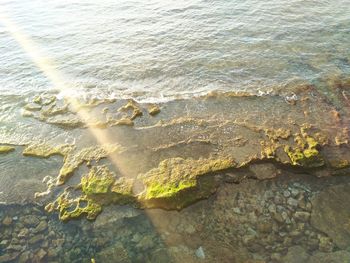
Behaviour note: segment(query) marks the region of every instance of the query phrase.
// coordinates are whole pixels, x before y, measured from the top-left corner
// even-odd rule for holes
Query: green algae
[[[92,167],[92,168],[87,176],[82,177],[81,182],[82,190],[85,194],[89,195],[94,194],[104,194],[110,191],[111,186],[115,180],[113,176],[109,171],[107,167]]]
[[[63,221],[67,221],[71,219],[75,219],[79,218],[84,215],[86,215],[86,219],[93,220],[102,212],[102,206],[90,199],[85,196],[80,197],[73,199],[69,198],[70,193],[67,191],[65,191],[53,202],[45,206],[45,210],[48,212],[59,211],[59,219]]]
[[[111,203],[121,205],[134,203],[135,198],[132,192],[133,181],[125,178],[118,178],[109,170],[107,166],[95,166],[90,169],[88,174],[82,177],[80,185],[75,191],[81,190],[81,195],[75,198],[70,198],[70,194],[67,190],[59,196],[55,201],[47,205],[45,209],[49,212],[58,211],[59,213],[59,218],[63,221],[65,221],[78,218],[86,214],[87,219],[92,220],[96,218],[102,211],[103,206]]]
[[[39,143],[35,144],[27,145],[23,151],[23,155],[26,156],[40,157],[47,158],[53,155],[58,155],[65,156],[70,152],[74,150],[74,146],[69,144],[60,145],[56,146],[52,146],[45,143]]]
[[[153,169],[141,176],[141,177],[146,188],[144,192],[140,194],[139,201],[146,207],[161,207],[167,209],[181,209],[197,200],[207,197],[212,193],[215,186],[214,182],[215,178],[211,176],[204,179],[204,176],[213,173],[235,167],[235,163],[231,158],[223,159],[201,159],[197,160],[178,158],[171,158],[161,162],[158,167]],[[203,177],[202,183],[200,177]]]
[[[318,149],[320,144],[313,137],[309,136],[303,129],[301,135],[296,135],[294,141],[298,144],[294,148],[287,145],[283,148],[289,157],[293,165],[307,167],[319,167],[324,165],[324,161]]]
[[[291,131],[288,129],[279,128],[277,129],[265,129],[265,133],[268,138],[272,140],[278,140],[279,138],[284,139],[288,139],[291,135]]]
[[[81,182],[81,186],[82,192],[88,199],[93,201],[101,205],[111,204],[111,203],[120,205],[127,204],[131,204],[135,201],[135,197],[133,195],[133,180],[122,177],[118,178],[116,177],[115,173],[111,172],[107,166],[95,166],[90,169],[88,174],[82,177]]]
[[[0,154],[8,153],[14,151],[15,149],[14,147],[10,146],[0,146]]]
[[[104,145],[97,146],[85,148],[76,153],[69,152],[64,158],[64,163],[61,169],[58,177],[57,184],[60,185],[64,184],[66,181],[81,164],[85,162],[98,161],[109,156],[109,155],[113,153],[123,151],[119,144],[106,144]]]

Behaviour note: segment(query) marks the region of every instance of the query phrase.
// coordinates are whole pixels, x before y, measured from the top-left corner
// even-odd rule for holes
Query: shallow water
[[[319,83],[322,79],[332,76],[349,75],[350,71],[350,28],[350,5],[348,0],[324,1],[283,1],[277,0],[265,2],[255,0],[243,1],[140,1],[50,1],[12,1],[2,1],[1,14],[11,20],[17,29],[21,29],[21,33],[32,40],[45,57],[52,59],[58,71],[64,74],[71,93],[78,89],[88,90],[96,94],[112,94],[118,97],[135,97],[148,100],[152,98],[162,99],[206,93],[213,90],[247,90],[254,93],[259,91],[268,92],[276,86],[298,79],[305,80],[311,83]],[[21,94],[33,91],[50,89],[51,85],[43,73],[33,63],[21,46],[28,44],[16,42],[10,29],[0,22],[0,51],[1,55],[0,76],[0,89],[3,94]]]

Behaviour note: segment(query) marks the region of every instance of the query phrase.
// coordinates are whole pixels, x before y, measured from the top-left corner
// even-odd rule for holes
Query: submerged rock
[[[115,263],[131,263],[130,257],[129,257],[128,253],[121,243],[117,243],[113,245],[104,249],[96,255],[96,262]]]
[[[311,215],[311,224],[316,228],[325,233],[330,237],[331,237],[337,246],[343,249],[347,249],[350,245],[350,227],[349,223],[350,213],[350,202],[349,204],[350,194],[349,189],[350,185],[347,184],[338,186],[330,187],[319,194],[312,200],[313,209]]]
[[[132,192],[132,180],[128,180],[125,178],[118,178],[105,166],[91,167],[89,174],[83,176],[81,180],[81,194],[77,193],[77,197],[75,199],[73,193],[66,191],[55,200],[54,202],[47,205],[46,210],[50,212],[55,210],[59,212],[60,219],[64,221],[75,218],[78,218],[84,215],[90,220],[95,219],[97,215],[101,213],[103,205],[114,203],[119,205],[126,204],[132,204],[135,199]]]
[[[0,154],[7,153],[11,152],[15,150],[15,148],[11,146],[1,146],[0,144]]]

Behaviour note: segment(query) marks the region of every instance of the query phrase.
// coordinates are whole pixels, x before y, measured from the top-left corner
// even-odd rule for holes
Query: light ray
[[[65,80],[69,79],[69,76],[67,76],[61,71],[59,71],[53,60],[44,54],[36,43],[11,20],[0,7],[0,23],[2,23],[7,31],[17,42],[33,62],[48,79],[51,83],[54,89],[62,91],[69,90],[70,88],[67,84]],[[111,143],[113,137],[108,130],[95,129],[89,126],[88,122],[86,125],[88,127],[89,131],[100,145]],[[68,96],[66,99],[78,115],[81,120],[88,120],[90,115],[88,111],[80,108],[76,100]],[[109,155],[110,159],[115,167],[117,167],[120,172],[123,173],[121,164],[114,155]]]

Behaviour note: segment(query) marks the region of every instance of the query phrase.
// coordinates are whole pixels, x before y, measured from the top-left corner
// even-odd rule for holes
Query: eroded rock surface
[[[330,236],[339,248],[348,249],[350,246],[350,195],[349,188],[350,190],[350,184],[344,184],[346,185],[334,186],[330,187],[324,191],[317,195],[315,197],[312,202],[313,206],[313,211],[311,217],[311,222],[313,226]]]
[[[181,209],[199,200],[209,197],[214,194],[223,182],[239,183],[248,178],[263,180],[269,180],[281,175],[283,170],[304,171],[319,177],[348,174],[350,165],[349,136],[349,113],[346,107],[342,108],[334,105],[311,85],[304,85],[295,90],[296,98],[292,103],[280,95],[254,96],[248,94],[214,93],[207,96],[190,100],[179,100],[158,104],[144,104],[131,100],[124,100],[87,98],[82,100],[71,98],[59,98],[53,95],[42,94],[34,97],[25,107],[26,119],[44,125],[56,125],[58,130],[64,130],[74,141],[70,143],[57,143],[53,145],[46,142],[35,142],[27,144],[23,150],[23,156],[51,158],[56,155],[63,158],[61,167],[56,176],[44,180],[48,190],[38,189],[36,197],[40,198],[45,196],[50,200],[47,211],[58,211],[63,218],[68,219],[86,215],[93,220],[107,204],[124,204],[126,199],[130,205],[146,208]],[[338,103],[346,105],[342,90],[335,94],[339,96]],[[100,172],[104,164],[109,173]]]

